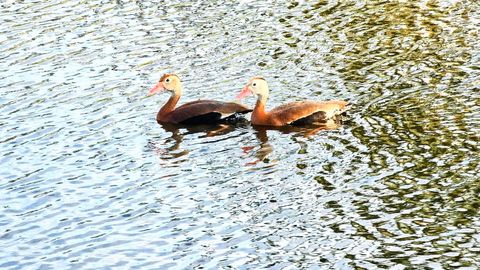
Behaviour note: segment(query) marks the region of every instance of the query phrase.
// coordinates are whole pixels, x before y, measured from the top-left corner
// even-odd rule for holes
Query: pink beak
[[[245,85],[242,89],[240,93],[236,96],[236,99],[240,100],[241,99],[252,94],[252,93],[249,88],[248,85]]]
[[[164,85],[163,82],[161,82],[157,83],[148,93],[147,96],[150,96],[155,94],[166,90]]]

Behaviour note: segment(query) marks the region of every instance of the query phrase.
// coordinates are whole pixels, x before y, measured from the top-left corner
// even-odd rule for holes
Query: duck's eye
[[[164,81],[167,83],[171,82],[170,81],[170,78],[168,78]]]
[[[258,84],[254,83],[252,85],[253,87],[257,87],[255,86]]]

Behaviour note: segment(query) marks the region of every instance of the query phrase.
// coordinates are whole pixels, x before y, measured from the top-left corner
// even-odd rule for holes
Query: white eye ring
[[[167,83],[171,82],[170,81],[170,78],[168,78],[164,81]]]
[[[256,87],[256,83],[253,83],[252,86],[255,87]]]

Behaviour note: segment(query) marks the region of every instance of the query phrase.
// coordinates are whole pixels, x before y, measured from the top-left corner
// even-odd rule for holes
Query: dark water
[[[388,1],[325,1],[256,3],[262,1],[167,1],[160,4],[141,1],[1,1],[0,10],[0,269],[92,269],[107,268],[176,269],[261,268],[284,269],[476,269],[480,267],[480,165],[479,150],[480,118],[480,5],[478,1]],[[351,101],[350,121],[338,129],[310,134],[306,130],[258,130],[245,123],[234,127],[201,127],[194,129],[160,127],[155,121],[155,114],[167,96],[145,97],[147,91],[164,72],[176,72],[183,79],[185,90],[181,102],[203,98],[231,100],[251,76],[262,75],[268,80],[272,91],[269,106],[300,99],[345,99]]]

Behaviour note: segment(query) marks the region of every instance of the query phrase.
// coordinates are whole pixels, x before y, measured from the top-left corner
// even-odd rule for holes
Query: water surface
[[[0,4],[0,209],[0,269],[97,269],[102,268],[181,269],[185,268],[360,269],[450,269],[454,268],[473,269],[480,268],[480,175],[479,148],[480,120],[480,4],[476,1],[423,1],[419,3],[371,1],[276,1],[272,3],[205,1],[166,1],[161,4],[145,1],[5,1]],[[145,97],[147,91],[164,72],[175,72],[182,78],[185,89],[181,102],[204,98],[232,100],[251,76],[263,75],[271,87],[270,107],[298,99],[345,99],[351,102],[349,121],[336,130],[317,131],[254,128],[246,123],[231,127],[170,128],[156,124],[155,114],[167,96]]]

